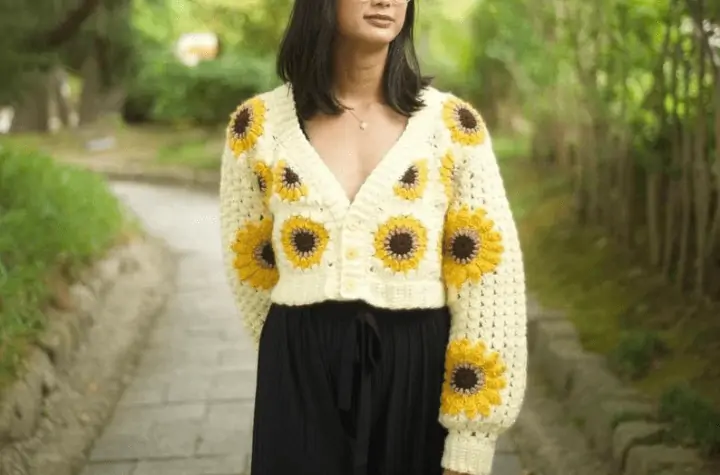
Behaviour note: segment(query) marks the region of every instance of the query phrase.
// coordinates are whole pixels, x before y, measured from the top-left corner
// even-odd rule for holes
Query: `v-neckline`
[[[320,190],[328,190],[346,212],[358,203],[363,201],[371,188],[377,188],[381,183],[383,177],[400,178],[406,167],[405,161],[401,160],[403,152],[409,148],[416,137],[421,117],[428,107],[423,108],[410,116],[402,132],[397,139],[383,155],[373,169],[364,179],[353,198],[350,198],[341,182],[312,144],[302,129],[291,87],[286,84],[287,96],[281,99],[290,103],[285,121],[283,133],[287,141],[295,147],[296,161],[309,168],[307,174],[311,175],[312,179],[317,179],[316,187]],[[319,175],[314,177],[313,170]]]

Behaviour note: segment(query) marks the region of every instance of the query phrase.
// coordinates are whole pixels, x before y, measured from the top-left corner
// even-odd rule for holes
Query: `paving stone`
[[[220,357],[219,370],[224,371],[248,371],[255,372],[257,365],[257,353],[254,347],[250,342],[249,344],[224,350],[221,352]]]
[[[652,405],[646,403],[633,400],[611,400],[604,401],[587,413],[585,420],[585,432],[589,437],[596,450],[605,455],[612,455],[613,451],[614,433],[614,426],[617,420],[651,420],[655,414],[655,410]]]
[[[181,346],[155,345],[147,349],[143,359],[160,363],[172,363],[176,364],[180,363],[185,364],[191,363],[200,364],[211,366],[219,363],[221,349],[214,345],[207,344],[203,345],[196,344],[191,346],[185,345]]]
[[[202,401],[206,400],[211,384],[211,377],[206,374],[195,374],[191,376],[178,377],[169,383],[167,400],[172,403],[181,402]]]
[[[201,455],[210,455],[242,453],[249,453],[252,443],[252,422],[253,406],[249,404],[236,405],[220,404],[213,407],[200,436],[200,442],[197,453]]]
[[[615,429],[613,436],[613,459],[617,467],[622,467],[625,463],[625,458],[630,448],[641,444],[648,445],[660,441],[664,429],[662,425],[654,423],[642,421],[632,421],[620,423]]]
[[[246,455],[242,454],[234,454],[234,455],[199,458],[191,459],[179,459],[160,461],[147,461],[141,462],[136,470],[132,475],[238,475],[242,474],[246,463]]]
[[[517,456],[513,454],[497,453],[494,458],[493,462],[492,475],[523,475],[523,470],[520,461]]]
[[[624,475],[653,475],[664,469],[671,469],[668,471],[683,469],[700,469],[702,462],[695,451],[688,449],[658,445],[649,445],[647,446],[639,446],[633,447],[629,450]]]
[[[114,435],[103,436],[95,445],[91,457],[92,461],[112,461],[178,457],[188,457],[193,456],[201,428],[201,422],[197,420],[180,420],[171,422],[166,422],[154,425],[145,433]]]
[[[206,406],[202,404],[179,404],[175,405],[163,405],[119,407],[116,411],[111,421],[100,440],[107,436],[124,435],[143,435],[148,433],[154,425],[177,421],[201,421],[206,413]]]
[[[105,463],[91,464],[85,467],[85,468],[79,475],[135,475],[134,470],[136,467],[136,463],[127,463],[124,462],[120,463]]]
[[[159,382],[156,380],[148,380],[136,379],[125,391],[119,403],[121,406],[140,405],[145,405],[160,404],[165,402],[168,388],[167,383]]]
[[[515,452],[515,445],[511,438],[510,438],[509,434],[505,433],[498,440],[496,448],[496,452],[501,453]]]
[[[227,371],[213,376],[208,395],[208,400],[245,399],[253,399],[255,394],[256,380],[256,376],[254,371]]]

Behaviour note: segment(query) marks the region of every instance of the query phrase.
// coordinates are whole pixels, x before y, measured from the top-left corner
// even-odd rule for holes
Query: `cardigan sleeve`
[[[518,235],[489,135],[478,113],[468,104],[456,99],[446,106],[444,119],[450,130],[452,138],[451,155],[453,159],[453,191],[443,231],[443,272],[448,293],[451,324],[441,401],[440,421],[448,430],[442,464],[446,469],[473,475],[490,475],[497,437],[513,424],[518,416],[525,393],[527,362],[525,279]]]
[[[227,278],[237,306],[245,326],[257,346],[259,342],[260,333],[270,306],[270,292],[279,279],[272,247],[272,218],[267,205],[267,198],[270,187],[271,174],[268,166],[257,157],[264,130],[265,106],[261,99],[255,98],[243,103],[231,117],[226,136],[226,142],[222,156],[220,190],[220,217],[222,249]]]

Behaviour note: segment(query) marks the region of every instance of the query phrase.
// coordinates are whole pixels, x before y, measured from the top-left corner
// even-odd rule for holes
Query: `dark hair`
[[[319,112],[333,115],[341,113],[345,109],[333,94],[333,45],[336,34],[337,13],[336,0],[296,0],[277,57],[277,73],[282,80],[291,84],[298,113],[301,119],[308,120]],[[399,34],[390,44],[383,77],[384,98],[388,105],[398,113],[409,116],[424,106],[420,96],[421,90],[430,84],[431,78],[422,76],[413,41],[413,29],[415,17],[415,0],[411,0],[407,8],[405,23]]]

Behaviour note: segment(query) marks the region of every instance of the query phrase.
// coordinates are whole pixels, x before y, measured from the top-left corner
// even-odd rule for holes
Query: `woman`
[[[221,200],[222,233],[229,278],[245,322],[259,348],[252,456],[252,475],[394,475],[489,474],[497,436],[514,422],[524,396],[526,366],[526,326],[523,270],[517,235],[487,131],[478,113],[468,103],[434,89],[421,77],[413,46],[414,3],[401,0],[297,0],[279,53],[278,68],[285,85],[244,102],[231,117],[222,167]]]

